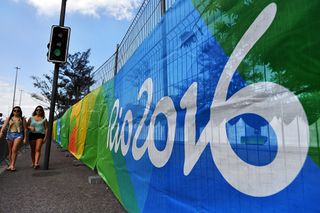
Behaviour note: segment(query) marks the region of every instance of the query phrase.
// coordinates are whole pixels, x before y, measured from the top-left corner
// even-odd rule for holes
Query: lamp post
[[[17,80],[18,70],[22,68],[16,67],[15,66],[16,71],[15,80],[14,89],[13,98],[12,109],[14,106],[15,100],[16,86]]]

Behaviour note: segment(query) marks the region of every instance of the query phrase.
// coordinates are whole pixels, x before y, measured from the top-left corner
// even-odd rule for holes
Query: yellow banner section
[[[81,108],[83,100],[83,99],[77,103],[74,105],[73,105],[70,117],[70,132],[68,150],[78,159],[80,159],[81,155],[80,157],[77,153],[77,144],[79,144],[78,139],[78,133],[80,118]]]
[[[78,132],[76,158],[80,159],[83,153],[87,134],[88,128],[90,128],[89,123],[90,117],[92,112],[93,112],[95,105],[94,103],[99,92],[99,90],[96,90],[86,96],[82,101],[82,105],[81,109],[80,118],[78,125]]]
[[[72,109],[70,117],[70,133],[68,149],[77,159],[80,159],[84,151],[84,149],[89,122],[92,111],[93,112],[95,105],[94,103],[99,92],[99,90],[95,90],[89,94],[79,102],[72,106]]]

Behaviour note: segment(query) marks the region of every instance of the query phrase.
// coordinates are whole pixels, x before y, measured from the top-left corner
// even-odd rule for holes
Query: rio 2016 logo
[[[184,148],[185,154],[183,175],[188,176],[199,159],[206,146],[209,144],[213,159],[218,169],[229,184],[241,192],[251,196],[260,197],[269,196],[277,193],[288,186],[296,177],[303,166],[307,155],[309,144],[309,128],[305,112],[297,97],[287,89],[277,84],[269,82],[254,83],[242,89],[227,99],[227,93],[229,85],[234,73],[249,51],[267,30],[273,22],[277,11],[276,3],[271,3],[261,12],[239,41],[225,66],[215,91],[210,110],[210,119],[196,142],[196,120],[195,116],[197,111],[197,83],[195,82],[187,89],[180,102],[181,108],[186,110],[184,125]],[[163,97],[156,105],[150,120],[147,136],[142,146],[137,147],[137,141],[143,127],[151,106],[153,91],[153,85],[152,78],[147,78],[141,86],[137,99],[141,99],[142,94],[147,93],[147,100],[142,118],[131,141],[133,128],[133,112],[129,109],[125,114],[121,129],[117,120],[123,116],[118,98],[115,102],[110,117],[108,129],[107,148],[117,153],[120,147],[123,157],[127,154],[132,142],[132,155],[135,160],[140,160],[147,150],[151,162],[155,167],[162,168],[168,161],[172,153],[176,128],[177,112],[171,98],[167,96]],[[226,129],[226,124],[231,118],[247,113],[252,113],[264,118],[275,131],[278,146],[277,153],[273,161],[266,165],[262,166],[251,165],[238,157],[233,150],[228,140]],[[161,151],[156,148],[154,139],[155,121],[159,114],[165,115],[168,127],[166,146]],[[282,121],[289,118],[295,118],[297,122],[293,125],[287,125]],[[298,132],[298,136],[285,139],[284,133]],[[127,126],[127,139],[125,142],[125,130]]]

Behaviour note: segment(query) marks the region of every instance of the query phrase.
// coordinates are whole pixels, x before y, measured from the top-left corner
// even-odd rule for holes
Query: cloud
[[[15,98],[15,105],[19,105],[20,102],[23,113],[23,115],[27,118],[29,118],[37,105],[41,105],[45,107],[49,104],[43,103],[42,102],[38,100],[31,97],[30,93],[28,91],[22,90],[17,86]],[[3,113],[4,117],[9,116],[10,113],[12,109],[13,97],[14,86],[0,79],[0,89],[1,93],[0,104],[0,112]],[[46,112],[46,118],[48,116],[48,112]]]
[[[67,0],[66,13],[79,13],[83,15],[86,15],[95,17],[99,17],[103,15],[108,15],[113,17],[118,20],[122,20],[124,19],[129,20],[133,18],[135,10],[140,6],[143,0]],[[38,14],[48,16],[59,15],[61,6],[61,0],[24,0],[30,5],[37,9]],[[16,0],[12,0],[16,2],[21,2],[22,0],[18,1]]]

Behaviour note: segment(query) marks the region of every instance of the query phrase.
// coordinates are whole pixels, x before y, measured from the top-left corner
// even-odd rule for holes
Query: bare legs
[[[36,141],[34,140],[30,140],[29,143],[30,143],[31,153],[30,151],[31,155],[32,163],[32,167],[34,167],[35,163],[35,151]]]
[[[11,163],[12,149],[13,141],[9,140],[7,140],[8,152],[8,158],[9,164],[9,168],[11,168]]]
[[[35,169],[39,167],[39,164],[41,152],[41,148],[43,143],[43,139],[38,139],[30,141],[31,150],[31,154],[32,164]]]
[[[8,141],[8,146],[9,156],[8,154],[9,160],[9,168],[13,171],[15,171],[15,164],[17,155],[18,147],[19,149],[19,144],[20,144],[22,140],[21,138],[18,138],[13,141]]]

